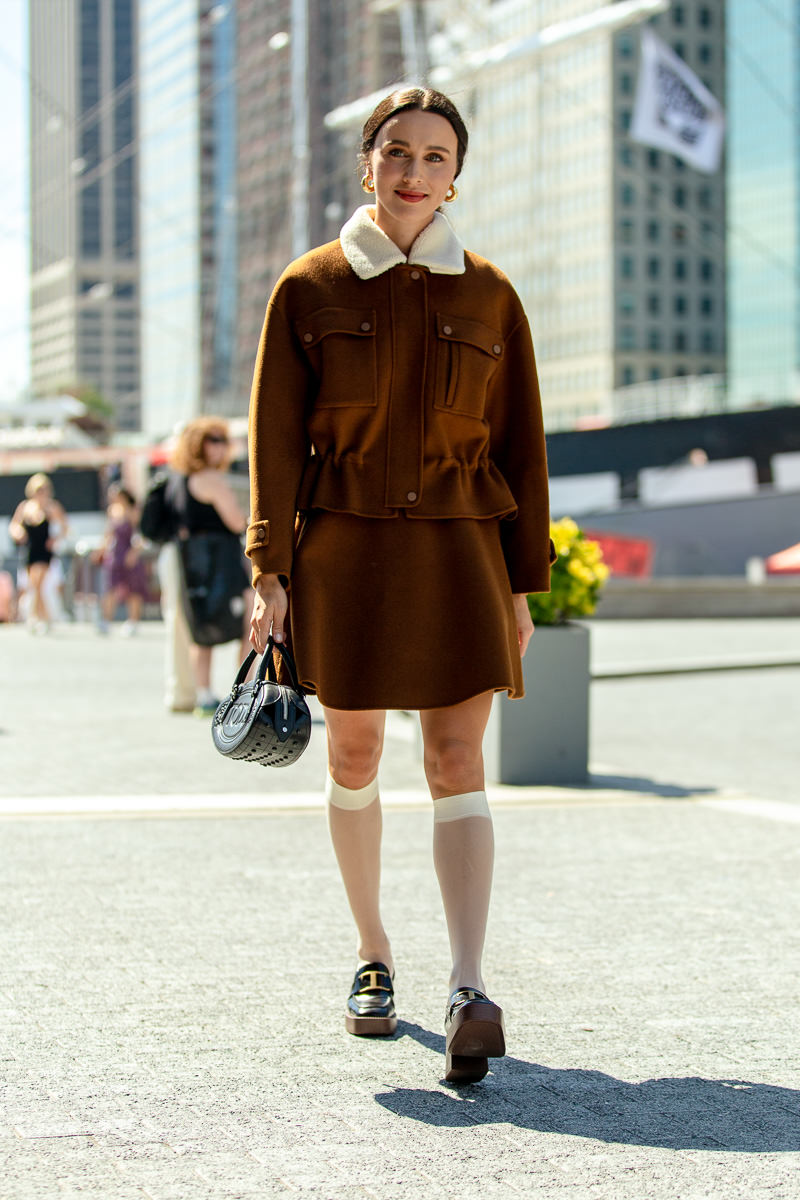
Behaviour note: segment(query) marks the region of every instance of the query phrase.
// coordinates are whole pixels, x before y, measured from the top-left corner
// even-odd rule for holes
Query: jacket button
[[[413,491],[409,491],[407,494],[407,499],[411,502],[416,501],[417,497],[417,493]]]
[[[502,347],[498,344],[493,345],[493,352],[498,356],[501,352]]]
[[[420,272],[414,269],[411,273],[411,279],[417,281],[420,277]]]
[[[310,333],[305,333],[304,336],[304,340],[306,343],[310,343],[313,339],[313,335]]]
[[[362,322],[360,327],[362,331],[366,332],[370,330],[371,326],[369,322]]]
[[[453,331],[451,325],[443,325],[443,333],[448,336],[452,334]]]

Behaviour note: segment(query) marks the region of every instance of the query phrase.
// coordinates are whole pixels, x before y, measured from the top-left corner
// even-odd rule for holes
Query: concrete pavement
[[[755,670],[703,676],[597,681],[593,686],[593,779],[586,789],[493,789],[498,871],[486,961],[491,990],[506,1011],[510,1051],[481,1085],[455,1090],[442,1083],[447,936],[429,855],[431,824],[410,718],[393,714],[382,776],[385,796],[385,913],[397,955],[399,1034],[384,1041],[357,1040],[344,1033],[342,1007],[354,964],[351,929],[318,798],[324,767],[324,728],[294,770],[271,772],[214,756],[206,723],[160,713],[160,628],[152,625],[138,639],[101,641],[87,628],[58,629],[50,640],[1,628],[0,1021],[0,1199],[94,1196],[105,1200],[285,1196],[440,1197],[795,1197],[800,1195],[800,1069],[797,1064],[800,810],[790,784],[797,720],[781,711],[797,694],[798,670]],[[687,637],[704,652],[735,639],[747,654],[797,634],[800,623],[676,629],[666,622],[594,630],[595,654],[607,662],[687,651]],[[216,669],[227,682],[233,655],[220,654]],[[753,779],[767,787],[746,787],[742,772],[751,759]],[[715,741],[714,725],[734,724]]]

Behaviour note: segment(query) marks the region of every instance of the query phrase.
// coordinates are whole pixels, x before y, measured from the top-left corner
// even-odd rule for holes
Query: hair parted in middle
[[[170,466],[186,476],[208,468],[210,464],[206,460],[204,449],[205,439],[210,436],[222,436],[227,438],[229,433],[227,424],[223,418],[209,415],[196,418],[187,423],[179,435],[170,459]],[[229,464],[229,454],[219,464],[221,470]]]
[[[468,145],[468,133],[463,120],[455,105],[446,95],[433,89],[418,87],[410,87],[397,90],[384,98],[376,107],[363,127],[359,161],[359,168],[369,168],[369,158],[374,148],[378,133],[387,120],[401,112],[412,110],[431,112],[444,117],[451,125],[457,137],[457,167],[455,178],[461,173]]]

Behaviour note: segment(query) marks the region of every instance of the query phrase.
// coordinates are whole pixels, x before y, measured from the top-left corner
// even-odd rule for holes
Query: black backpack
[[[177,472],[171,471],[161,473],[154,478],[146,493],[139,522],[139,529],[143,537],[156,544],[164,544],[174,539],[185,522],[186,506],[186,485],[185,478]]]

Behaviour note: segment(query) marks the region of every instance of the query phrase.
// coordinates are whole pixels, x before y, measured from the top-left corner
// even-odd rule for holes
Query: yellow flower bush
[[[590,616],[595,610],[601,590],[609,574],[609,569],[603,561],[599,544],[587,538],[573,519],[566,517],[551,523],[550,532],[558,557],[551,570],[551,593],[532,593],[528,595],[528,605],[534,623],[546,625],[562,624],[574,618]]]

